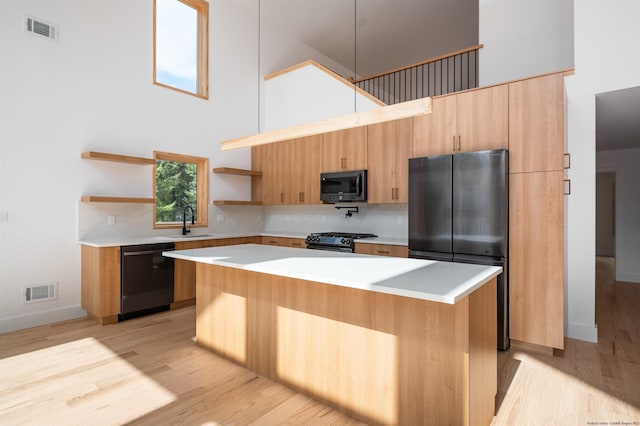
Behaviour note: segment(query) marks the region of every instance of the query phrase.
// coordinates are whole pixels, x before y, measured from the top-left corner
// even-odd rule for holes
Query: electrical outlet
[[[108,215],[107,218],[107,224],[110,225],[115,225],[116,223],[116,216],[114,215]]]
[[[399,216],[397,219],[397,224],[401,226],[404,224],[404,220],[402,216]]]
[[[218,214],[216,218],[217,223],[223,223],[225,220],[225,215],[221,214]]]
[[[0,223],[8,223],[8,211],[0,211]]]

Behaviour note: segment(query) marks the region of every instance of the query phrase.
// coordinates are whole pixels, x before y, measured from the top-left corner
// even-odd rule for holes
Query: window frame
[[[153,82],[155,85],[204,99],[209,99],[209,87],[208,80],[209,76],[208,63],[208,52],[209,34],[208,30],[209,12],[209,3],[203,0],[176,0],[196,10],[198,18],[197,60],[196,93],[168,85],[157,81],[157,68],[156,45],[157,38],[156,27],[157,0],[153,0]]]
[[[196,212],[195,222],[192,226],[188,220],[188,225],[195,228],[200,227],[208,227],[209,182],[209,177],[208,173],[209,165],[209,159],[205,157],[201,157],[157,151],[154,151],[154,159],[152,184],[153,186],[153,196],[155,200],[157,187],[156,182],[156,174],[157,160],[161,160],[188,163],[195,163],[197,166]],[[154,202],[153,221],[153,229],[159,229],[182,228],[183,222],[166,222],[158,223],[156,220],[156,210],[157,206]]]

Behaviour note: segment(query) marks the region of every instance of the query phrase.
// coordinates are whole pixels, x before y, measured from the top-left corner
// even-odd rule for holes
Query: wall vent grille
[[[58,38],[59,30],[58,26],[37,18],[25,14],[25,30],[28,32],[36,35],[43,36],[51,40],[57,40]]]
[[[49,283],[41,285],[28,287],[24,289],[23,297],[24,295],[23,303],[31,303],[44,301],[53,300],[57,299],[57,283]]]

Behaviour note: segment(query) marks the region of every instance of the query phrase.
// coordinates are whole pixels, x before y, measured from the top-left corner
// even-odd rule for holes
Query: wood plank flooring
[[[195,333],[195,307],[181,309],[103,327],[90,320],[77,320],[0,335],[0,424],[53,425],[153,425],[178,424],[193,425],[356,424],[360,423],[337,411],[220,358],[196,346],[193,341]],[[585,425],[589,423],[640,422],[640,285],[612,281],[612,260],[598,258],[597,291],[597,320],[599,328],[599,344],[594,344],[568,339],[564,351],[550,357],[517,351],[499,352],[498,411],[492,425]]]

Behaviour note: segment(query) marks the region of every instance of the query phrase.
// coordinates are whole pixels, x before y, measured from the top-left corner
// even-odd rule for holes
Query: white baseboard
[[[573,323],[569,322],[567,326],[566,337],[585,341],[595,343],[597,343],[598,340],[597,325],[593,325],[577,323]]]
[[[88,314],[80,305],[75,305],[51,310],[38,312],[6,318],[0,318],[0,333],[2,333],[49,324],[72,319],[84,317]]]

